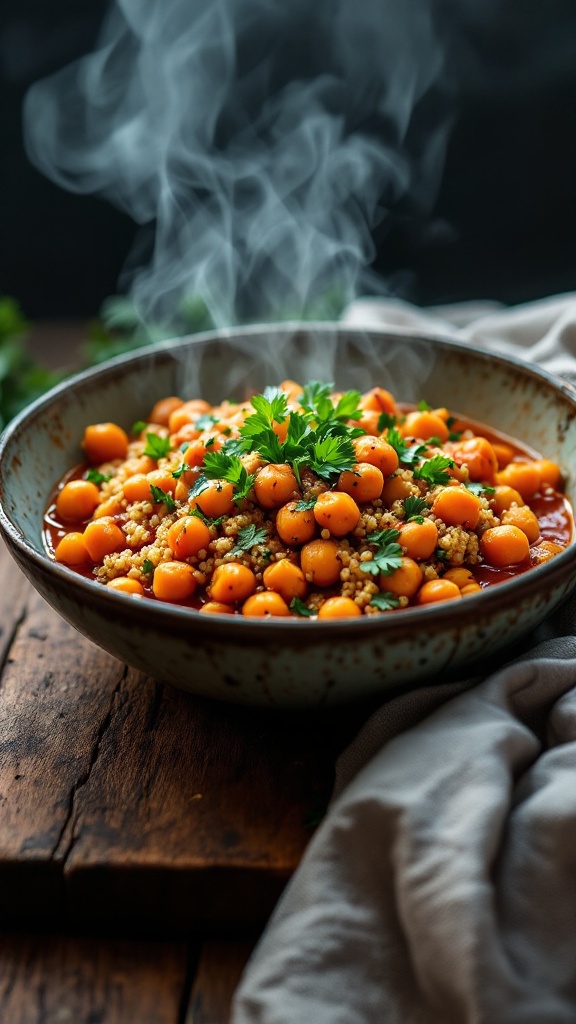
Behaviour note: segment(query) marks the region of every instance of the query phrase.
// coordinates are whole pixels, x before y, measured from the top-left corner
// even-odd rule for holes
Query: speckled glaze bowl
[[[565,474],[569,499],[576,503],[576,389],[519,361],[487,354],[450,342],[324,324],[284,325],[243,328],[164,343],[79,374],[34,403],[7,428],[0,442],[0,527],[11,552],[34,586],[65,619],[106,651],[156,677],[197,694],[238,703],[290,708],[305,708],[376,697],[395,687],[472,669],[474,664],[527,634],[564,600],[576,582],[576,544],[529,572],[462,600],[373,617],[342,621],[246,620],[239,616],[202,616],[188,609],[130,597],[109,590],[52,561],[43,550],[42,515],[55,482],[82,458],[79,443],[87,423],[114,420],[128,429],[163,395],[203,396],[213,403],[229,396],[240,397],[286,378],[331,380],[340,389],[385,386],[402,401],[444,405],[517,438],[560,463]]]

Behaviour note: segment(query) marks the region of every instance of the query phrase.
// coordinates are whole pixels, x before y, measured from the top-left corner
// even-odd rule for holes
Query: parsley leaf
[[[254,523],[240,529],[237,536],[237,543],[231,551],[232,554],[238,554],[244,551],[250,551],[256,545],[264,543],[268,540],[268,533],[264,528],[255,526]]]
[[[291,601],[289,605],[290,610],[300,616],[308,617],[313,616],[317,613],[308,608],[301,599],[296,596]]]
[[[395,427],[397,423],[397,420],[395,416],[387,412],[384,411],[380,414],[377,427],[379,432],[382,432],[386,429],[390,429]]]
[[[394,449],[398,455],[399,461],[407,465],[411,465],[423,457],[426,451],[426,444],[408,446],[395,426],[387,431],[386,440]]]
[[[307,511],[313,509],[317,501],[317,496],[307,500],[303,499],[297,502],[295,506],[295,511]]]
[[[169,438],[163,438],[149,431],[146,435],[147,441],[144,449],[143,454],[157,460],[167,456],[170,451],[171,447]]]
[[[188,498],[194,498],[204,492],[208,486],[208,480],[205,474],[200,474],[189,491]]]
[[[221,516],[217,518],[211,518],[204,513],[199,503],[196,503],[195,507],[190,510],[189,514],[194,517],[197,517],[207,525],[219,526],[224,520],[226,516]]]
[[[254,483],[255,474],[248,474],[239,457],[235,455],[229,455],[221,451],[219,452],[207,452],[204,458],[203,467],[203,475],[208,479],[222,479],[233,484],[236,491],[233,501],[237,502],[248,495]]]
[[[381,592],[373,596],[369,604],[376,607],[381,611],[385,611],[397,608],[399,606],[400,602],[399,598],[395,595],[389,592]]]
[[[92,468],[87,471],[85,479],[88,481],[97,485],[107,482],[111,479],[111,474],[103,474],[95,469]]]
[[[417,405],[417,411],[432,411],[432,406],[425,400],[420,400]]]
[[[450,479],[450,475],[446,470],[454,466],[454,460],[447,456],[439,455],[434,455],[433,457],[425,461],[419,466],[414,469],[414,477],[423,480],[431,485],[444,485],[448,483]]]
[[[347,437],[333,436],[329,435],[322,440],[316,442],[307,460],[310,467],[318,476],[328,481],[345,470],[351,469],[356,461],[355,451],[351,440]]]
[[[153,501],[156,503],[164,503],[169,513],[175,511],[176,507],[176,503],[171,495],[160,488],[150,483],[150,488]]]
[[[198,430],[205,431],[210,430],[218,421],[218,417],[210,414],[202,414],[194,421],[194,425]]]
[[[406,522],[415,520],[422,521],[422,513],[426,512],[429,510],[425,499],[417,496],[407,496],[403,503],[403,509]]]
[[[377,545],[377,549],[371,561],[360,562],[360,569],[373,575],[388,575],[401,566],[402,549],[397,542],[401,532],[393,529],[387,529],[367,536],[367,541],[372,544]]]
[[[132,434],[135,436],[139,436],[146,428],[148,424],[145,421],[139,420],[133,424],[132,429]]]
[[[495,494],[495,488],[491,486],[482,484],[478,482],[468,481],[465,485],[467,489],[477,496],[480,496],[484,494],[491,495]]]
[[[142,565],[141,570],[144,575],[151,575],[154,571],[154,565],[151,560],[147,558],[144,561]]]

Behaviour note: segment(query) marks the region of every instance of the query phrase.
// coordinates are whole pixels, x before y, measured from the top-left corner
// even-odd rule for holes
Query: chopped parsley
[[[398,608],[400,604],[400,600],[397,596],[389,592],[382,592],[372,596],[370,603],[370,605],[374,606],[380,610],[385,611]]]
[[[237,542],[231,553],[238,554],[244,551],[250,551],[256,545],[264,543],[268,540],[268,534],[266,529],[251,524],[240,529],[237,536]]]
[[[372,560],[360,562],[359,567],[362,571],[375,575],[388,575],[401,566],[402,554],[402,549],[397,541],[400,536],[400,531],[393,529],[387,529],[367,535],[366,541],[377,548]]]
[[[478,482],[468,481],[465,485],[468,490],[477,496],[481,496],[482,494],[493,495],[495,492],[495,488],[491,486],[482,484]]]
[[[217,526],[221,524],[226,517],[224,515],[217,518],[211,518],[204,513],[199,503],[196,503],[195,507],[191,509],[189,514],[194,517],[198,518],[207,525]]]
[[[417,404],[417,411],[431,411],[432,407],[427,401],[422,399]]]
[[[302,600],[296,596],[291,601],[289,605],[290,610],[300,616],[307,617],[313,616],[317,613],[306,606]]]
[[[146,558],[142,565],[141,570],[144,575],[151,575],[154,571],[154,565],[150,559]]]
[[[426,444],[413,445],[408,446],[396,427],[389,429],[386,435],[386,441],[393,447],[397,454],[399,461],[407,465],[411,465],[424,457],[427,449]]]
[[[450,457],[437,454],[431,458],[426,460],[420,465],[414,468],[414,477],[423,480],[432,486],[437,485],[444,485],[448,483],[450,479],[450,475],[446,469],[454,467],[454,460]]]
[[[194,426],[201,431],[206,431],[211,429],[218,421],[218,417],[210,414],[201,414],[194,422]]]
[[[295,506],[295,511],[307,511],[313,509],[317,501],[317,497],[312,497],[314,498],[306,500],[304,499],[298,501]]]
[[[85,479],[89,482],[99,485],[108,481],[112,478],[110,474],[103,474],[95,469],[92,468],[87,471]]]
[[[403,509],[406,522],[413,521],[423,522],[423,513],[428,512],[428,506],[425,499],[421,497],[411,495],[406,498],[403,503]]]
[[[203,473],[196,483],[193,489],[194,493],[202,493],[195,491],[203,476],[207,479],[224,480],[234,485],[235,490],[234,501],[238,502],[248,495],[254,483],[255,474],[248,474],[238,455],[230,455],[224,452],[206,452],[203,463]],[[207,485],[205,484],[200,490],[204,490]]]
[[[152,498],[155,503],[164,503],[169,513],[176,510],[176,503],[171,495],[160,488],[150,483],[150,487]]]
[[[380,433],[386,430],[394,428],[397,424],[397,420],[395,416],[385,411],[380,414],[378,421],[378,430]]]
[[[138,436],[145,430],[148,425],[146,421],[138,420],[133,424],[132,429],[132,433],[134,436]]]
[[[167,456],[171,448],[169,437],[163,438],[149,431],[146,435],[146,445],[144,449],[143,454],[157,460]]]

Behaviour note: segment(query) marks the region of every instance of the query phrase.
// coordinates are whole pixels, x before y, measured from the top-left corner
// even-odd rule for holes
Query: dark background
[[[491,26],[469,24],[464,17],[456,35],[463,43],[452,55],[458,87],[458,114],[451,135],[441,189],[429,221],[406,219],[399,210],[377,237],[378,253],[375,267],[402,297],[424,304],[486,298],[512,303],[574,289],[576,282],[576,7],[572,0],[551,0],[551,5],[526,1],[511,7],[519,13],[518,32],[509,14],[499,31],[497,5],[493,5]],[[18,4],[6,0],[0,28],[0,292],[16,297],[29,318],[94,316],[105,298],[116,292],[119,273],[136,234],[133,222],[100,199],[70,194],[51,184],[27,162],[21,139],[21,104],[28,85],[93,49],[106,4],[100,0],[19,0]],[[566,49],[557,58],[543,49],[551,44],[546,25],[554,18],[553,46],[562,39]],[[508,77],[509,68],[521,66],[521,86],[516,75]],[[574,60],[566,59],[573,43]]]

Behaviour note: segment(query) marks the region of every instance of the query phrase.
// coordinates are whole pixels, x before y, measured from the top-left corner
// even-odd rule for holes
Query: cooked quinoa
[[[88,462],[61,482],[47,517],[49,546],[56,559],[94,577],[99,583],[135,596],[185,604],[202,611],[265,617],[328,618],[387,614],[392,610],[475,595],[489,582],[482,568],[488,566],[494,580],[554,556],[571,537],[543,537],[537,513],[538,502],[555,500],[568,510],[559,492],[561,470],[552,462],[527,455],[519,446],[454,416],[446,409],[403,410],[389,392],[378,386],[363,394],[352,391],[337,395],[330,384],[285,382],[242,404],[211,406],[204,401],[170,397],[156,403],[149,416],[129,437],[117,423],[88,425],[82,444]]]

